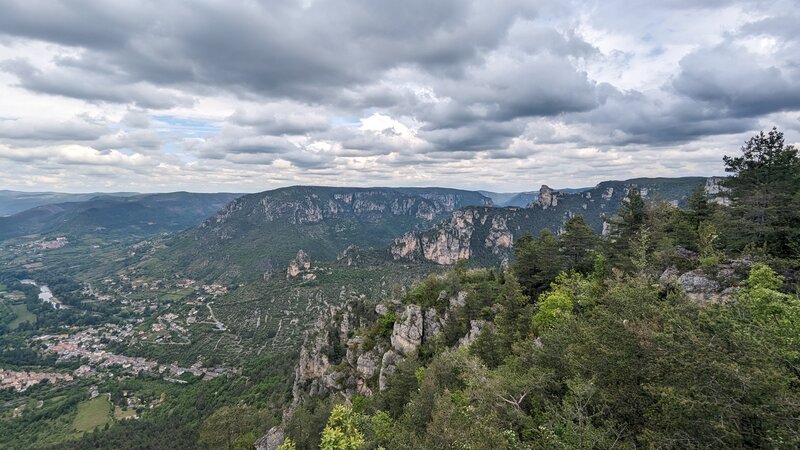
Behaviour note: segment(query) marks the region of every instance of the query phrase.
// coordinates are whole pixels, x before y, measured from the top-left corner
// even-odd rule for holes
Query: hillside
[[[564,193],[542,186],[535,200],[525,208],[470,207],[457,211],[449,218],[427,230],[410,232],[394,241],[388,251],[391,258],[418,261],[425,260],[440,264],[452,264],[461,259],[470,259],[475,262],[492,265],[510,260],[514,240],[527,233],[537,235],[545,228],[557,233],[569,217],[580,215],[598,233],[603,233],[605,221],[617,212],[629,188],[638,188],[645,200],[663,200],[685,208],[690,192],[707,181],[704,177],[671,178],[641,178],[622,181],[605,181],[588,190]]]
[[[166,248],[156,254],[147,264],[151,271],[167,270],[171,267],[182,267],[189,276],[219,279],[251,279],[267,277],[275,271],[284,271],[290,260],[302,249],[315,261],[334,261],[342,251],[353,245],[362,248],[384,248],[395,238],[411,230],[424,229],[441,220],[457,209],[473,205],[491,205],[491,200],[475,192],[436,188],[351,188],[298,186],[242,196],[197,227],[182,233],[166,243]]]
[[[6,190],[0,190],[0,217],[12,215],[35,207],[59,203],[72,202],[80,202],[89,200],[99,196],[107,196],[124,197],[136,195],[136,193],[128,193],[124,192],[116,193],[70,193],[48,192],[29,192]]]
[[[202,194],[177,192],[162,194],[144,194],[125,197],[103,196],[80,202],[69,202],[40,206],[6,217],[0,217],[0,239],[31,235],[52,234],[71,236],[97,235],[146,236],[164,232],[175,232],[198,224],[238,196],[238,194],[223,193],[219,194]]]

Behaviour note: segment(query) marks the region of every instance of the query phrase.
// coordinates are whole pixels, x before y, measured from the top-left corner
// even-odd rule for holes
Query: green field
[[[108,393],[97,397],[91,400],[85,401],[78,405],[78,412],[72,426],[79,432],[91,432],[97,427],[101,428],[106,424],[111,424],[113,420],[111,415],[112,411],[112,407]]]
[[[26,304],[22,303],[23,304],[11,304],[9,305],[12,311],[16,316],[14,320],[9,324],[9,329],[14,330],[18,328],[20,324],[25,322],[32,323],[36,321],[36,316],[28,310]]]

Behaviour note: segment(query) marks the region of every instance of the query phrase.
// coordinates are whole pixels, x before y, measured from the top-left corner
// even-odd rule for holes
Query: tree
[[[363,433],[359,428],[360,423],[365,419],[361,415],[355,412],[350,408],[344,405],[335,405],[332,411],[327,424],[322,433],[320,445],[320,450],[358,450],[365,444],[365,438]]]
[[[282,444],[278,446],[276,450],[296,450],[296,446],[293,440],[289,438],[287,438]]]
[[[203,422],[199,432],[200,441],[211,448],[222,448],[229,449],[250,448],[255,440],[254,430],[263,422],[264,415],[254,408],[242,405],[224,406],[216,411]]]
[[[689,198],[687,214],[691,223],[695,229],[704,221],[709,220],[713,212],[711,204],[708,199],[703,186],[699,186],[693,190]]]
[[[783,133],[774,128],[768,133],[760,132],[745,143],[741,150],[743,155],[734,157],[724,156],[725,170],[734,175],[725,180],[725,186],[730,189],[732,223],[735,236],[732,243],[738,250],[750,242],[758,246],[764,245],[771,254],[784,258],[791,258],[800,255],[800,160],[797,149],[793,146],[785,144]]]
[[[623,201],[619,213],[619,218],[617,225],[621,239],[629,239],[637,233],[641,229],[645,222],[646,216],[645,204],[641,196],[639,188],[631,187]]]
[[[560,251],[558,239],[548,230],[543,230],[538,239],[533,239],[529,234],[522,237],[515,243],[515,259],[511,266],[512,271],[516,276],[522,288],[524,294],[533,299],[549,287],[550,283],[563,271],[565,265]]]
[[[596,249],[599,241],[598,237],[585,221],[583,216],[574,216],[567,221],[564,226],[564,231],[560,236],[560,249],[562,254],[566,260],[567,268],[578,271],[582,273],[588,273],[593,269],[594,261],[594,252]]]

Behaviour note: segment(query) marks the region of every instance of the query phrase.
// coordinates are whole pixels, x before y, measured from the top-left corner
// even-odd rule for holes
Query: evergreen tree
[[[586,222],[582,216],[576,216],[569,219],[564,226],[564,231],[560,236],[560,250],[566,261],[567,268],[578,271],[582,273],[588,273],[593,269],[594,261],[594,253],[600,239]]]
[[[789,258],[800,255],[800,160],[797,149],[793,146],[785,144],[783,133],[774,128],[768,133],[760,132],[745,143],[741,150],[743,155],[735,157],[724,156],[726,171],[734,174],[724,182],[729,189],[732,202],[730,211],[734,228],[730,230],[737,236],[731,240],[735,248],[739,249],[750,243],[760,246],[765,246],[770,253],[778,257]]]
[[[564,268],[564,262],[560,251],[558,239],[548,230],[543,230],[538,239],[534,239],[529,235],[522,236],[515,244],[515,259],[511,266],[512,271],[516,276],[522,288],[524,294],[533,299],[549,287],[549,285]]]
[[[619,235],[624,240],[630,239],[641,229],[645,222],[646,216],[645,204],[638,188],[632,187],[628,192],[620,208],[617,224]]]
[[[699,186],[694,190],[693,190],[689,198],[687,215],[691,223],[695,229],[704,221],[709,220],[713,212],[712,205],[708,200],[703,186]]]

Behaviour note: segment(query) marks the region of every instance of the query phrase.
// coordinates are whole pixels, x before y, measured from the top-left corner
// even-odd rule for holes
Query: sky
[[[700,0],[404,0],[158,1],[0,0],[0,189],[69,191],[201,191],[255,192],[295,184],[354,186],[441,186],[511,192],[535,190],[542,184],[558,187],[591,186],[603,180],[639,177],[724,174],[722,155],[734,154],[753,133],[777,126],[793,144],[800,141],[800,11],[796,0],[754,1]]]

